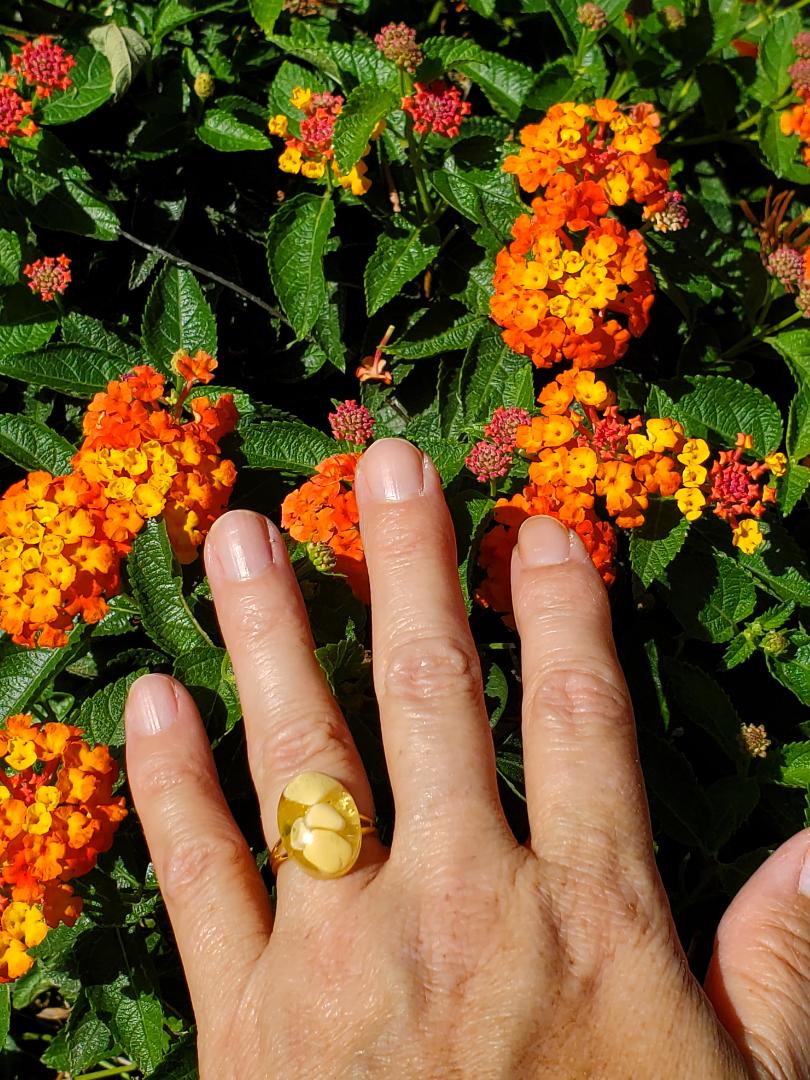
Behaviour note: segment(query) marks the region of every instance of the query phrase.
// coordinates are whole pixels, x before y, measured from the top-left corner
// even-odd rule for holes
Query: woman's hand
[[[705,995],[688,970],[655,866],[630,704],[612,642],[608,601],[580,541],[551,518],[532,518],[523,525],[512,565],[514,608],[522,645],[524,750],[531,844],[517,844],[502,815],[479,667],[458,584],[452,527],[435,467],[408,443],[383,439],[364,453],[355,483],[372,590],[374,678],[397,817],[391,851],[368,835],[358,865],[340,880],[315,880],[290,860],[279,868],[277,909],[274,914],[253,859],[224,802],[203,728],[189,694],[167,676],[145,676],[134,685],[127,707],[128,775],[181,952],[198,1025],[202,1080],[351,1077],[396,1078],[604,1077],[643,1080],[810,1076],[810,831],[795,836],[763,866],[735,900],[721,925]],[[282,541],[274,527],[257,514],[236,510],[216,522],[205,555],[221,628],[235,669],[245,721],[251,767],[269,847],[277,841],[276,807],[284,784],[305,769],[333,774],[354,793],[361,813],[373,814],[369,784],[346,726],[315,659],[305,609]]]

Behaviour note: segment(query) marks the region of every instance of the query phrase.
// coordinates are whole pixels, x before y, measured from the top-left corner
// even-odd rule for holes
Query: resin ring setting
[[[373,832],[375,827],[371,819],[359,813],[353,795],[337,780],[321,772],[307,771],[296,776],[283,788],[278,807],[278,825],[280,837],[270,855],[271,869],[275,875],[280,864],[288,859],[295,861],[310,875],[322,879],[338,878],[349,872],[357,860],[361,849],[363,835]]]

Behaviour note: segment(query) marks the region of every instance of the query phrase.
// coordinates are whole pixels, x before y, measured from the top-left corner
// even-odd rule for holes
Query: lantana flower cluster
[[[34,962],[28,951],[43,941],[48,931],[62,923],[73,925],[81,914],[82,902],[68,882],[93,870],[99,854],[110,849],[115,831],[127,813],[123,798],[112,795],[119,771],[106,746],[89,747],[78,728],[62,723],[38,723],[28,714],[9,716],[0,732],[0,757],[4,766],[0,772],[0,984],[11,981],[26,973]]]
[[[635,202],[643,206],[643,215],[658,231],[675,231],[689,224],[681,194],[668,191],[670,168],[653,150],[660,140],[658,115],[650,105],[641,103],[623,111],[614,100],[600,99],[592,105],[568,102],[553,106],[541,121],[521,129],[521,151],[506,158],[503,168],[516,176],[522,189],[531,194],[544,189],[531,203],[532,214],[519,217],[513,228],[513,242],[497,256],[490,314],[504,330],[504,341],[516,352],[529,356],[538,368],[569,360],[581,369],[611,365],[624,354],[632,336],[639,336],[647,327],[656,284],[648,268],[646,245],[641,234],[608,215],[609,209]]]
[[[70,268],[71,260],[64,253],[56,257],[46,256],[38,259],[23,267],[23,274],[28,280],[28,287],[34,295],[39,295],[43,301],[48,302],[54,300],[56,296],[64,294],[72,279]]]
[[[802,143],[801,152],[804,163],[810,168],[810,31],[802,31],[794,38],[792,43],[797,59],[789,70],[793,92],[800,101],[780,115],[780,125],[782,133],[786,135],[796,134]]]
[[[344,100],[343,95],[324,92],[313,92],[312,88],[295,87],[289,103],[297,113],[298,137],[290,132],[290,118],[283,114],[273,115],[267,124],[270,134],[285,139],[284,149],[278,160],[279,168],[285,172],[302,175],[310,179],[322,179],[328,171],[333,180],[356,195],[364,195],[371,185],[363,158],[371,151],[368,143],[360,159],[346,173],[342,172],[335,158],[333,143],[334,125],[343,108]],[[380,137],[385,123],[380,122],[372,132],[371,141]]]
[[[217,361],[200,351],[193,357],[181,352],[173,361],[183,387],[172,409],[167,407],[165,377],[149,365],[136,366],[124,379],[113,381],[91,401],[83,421],[84,441],[72,461],[73,473],[59,477],[37,470],[9,488],[0,500],[0,626],[19,645],[47,647],[63,646],[78,617],[92,625],[108,612],[108,600],[120,590],[121,560],[130,552],[133,540],[148,519],[162,516],[179,562],[191,562],[212,523],[225,509],[237,474],[232,462],[221,457],[218,441],[234,428],[237,416],[231,395],[221,395],[215,403],[203,396],[191,399],[192,420],[181,419],[182,404],[195,382],[209,382]]]
[[[579,534],[607,585],[613,581],[616,538],[610,519],[620,528],[631,529],[642,526],[652,497],[672,498],[687,520],[695,520],[709,509],[732,527],[732,543],[748,555],[757,550],[764,540],[759,521],[768,503],[775,501],[775,489],[761,481],[765,475],[783,476],[787,461],[782,453],[774,453],[762,462],[745,462],[752,444],[749,436],[739,435],[735,449],[722,451],[714,457],[706,440],[687,437],[681,424],[672,418],[627,419],[618,412],[613,393],[589,370],[572,369],[559,375],[540,392],[541,413],[516,429],[515,446],[529,461],[529,483],[513,497],[499,499],[494,509],[495,526],[483,537],[478,558],[485,577],[478,591],[478,601],[502,614],[511,611],[509,572],[511,552],[522,520],[537,514],[551,515]]]
[[[75,65],[75,58],[67,52],[48,35],[41,35],[35,39],[26,43],[19,52],[13,54],[11,58],[12,69],[0,77],[0,147],[7,147],[12,138],[33,136],[39,129],[32,115],[38,100],[49,98],[55,90],[65,91],[73,84],[69,73]]]

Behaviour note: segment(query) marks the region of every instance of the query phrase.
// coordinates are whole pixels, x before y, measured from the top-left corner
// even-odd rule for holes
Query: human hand
[[[396,806],[396,826],[391,851],[367,835],[358,865],[340,880],[315,880],[290,860],[279,867],[275,914],[250,852],[224,802],[203,727],[189,694],[167,676],[149,675],[135,682],[127,705],[127,772],[183,960],[197,1019],[201,1078],[409,1078],[592,1077],[689,1080],[754,1076],[797,1078],[810,1076],[810,857],[810,829],[787,842],[749,881],[722,920],[704,997],[680,949],[655,864],[629,697],[613,648],[607,595],[579,540],[551,518],[532,518],[523,525],[511,568],[515,614],[522,645],[524,753],[531,843],[518,845],[502,815],[479,667],[458,584],[452,527],[435,468],[406,442],[382,439],[364,453],[355,484],[372,590],[374,675],[386,755]],[[216,522],[205,549],[209,580],[240,691],[251,767],[269,847],[277,840],[276,808],[283,786],[304,769],[335,775],[355,795],[361,813],[373,814],[369,784],[352,740],[315,659],[304,607],[281,537],[260,515],[236,510]]]

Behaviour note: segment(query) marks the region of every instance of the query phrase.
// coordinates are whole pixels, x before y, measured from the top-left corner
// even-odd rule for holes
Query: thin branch
[[[280,310],[267,303],[259,297],[233,282],[226,279],[215,273],[174,254],[156,245],[148,243],[121,229],[119,234],[132,243],[179,266],[186,268],[209,279],[241,296],[267,312],[288,326],[291,324]]]

